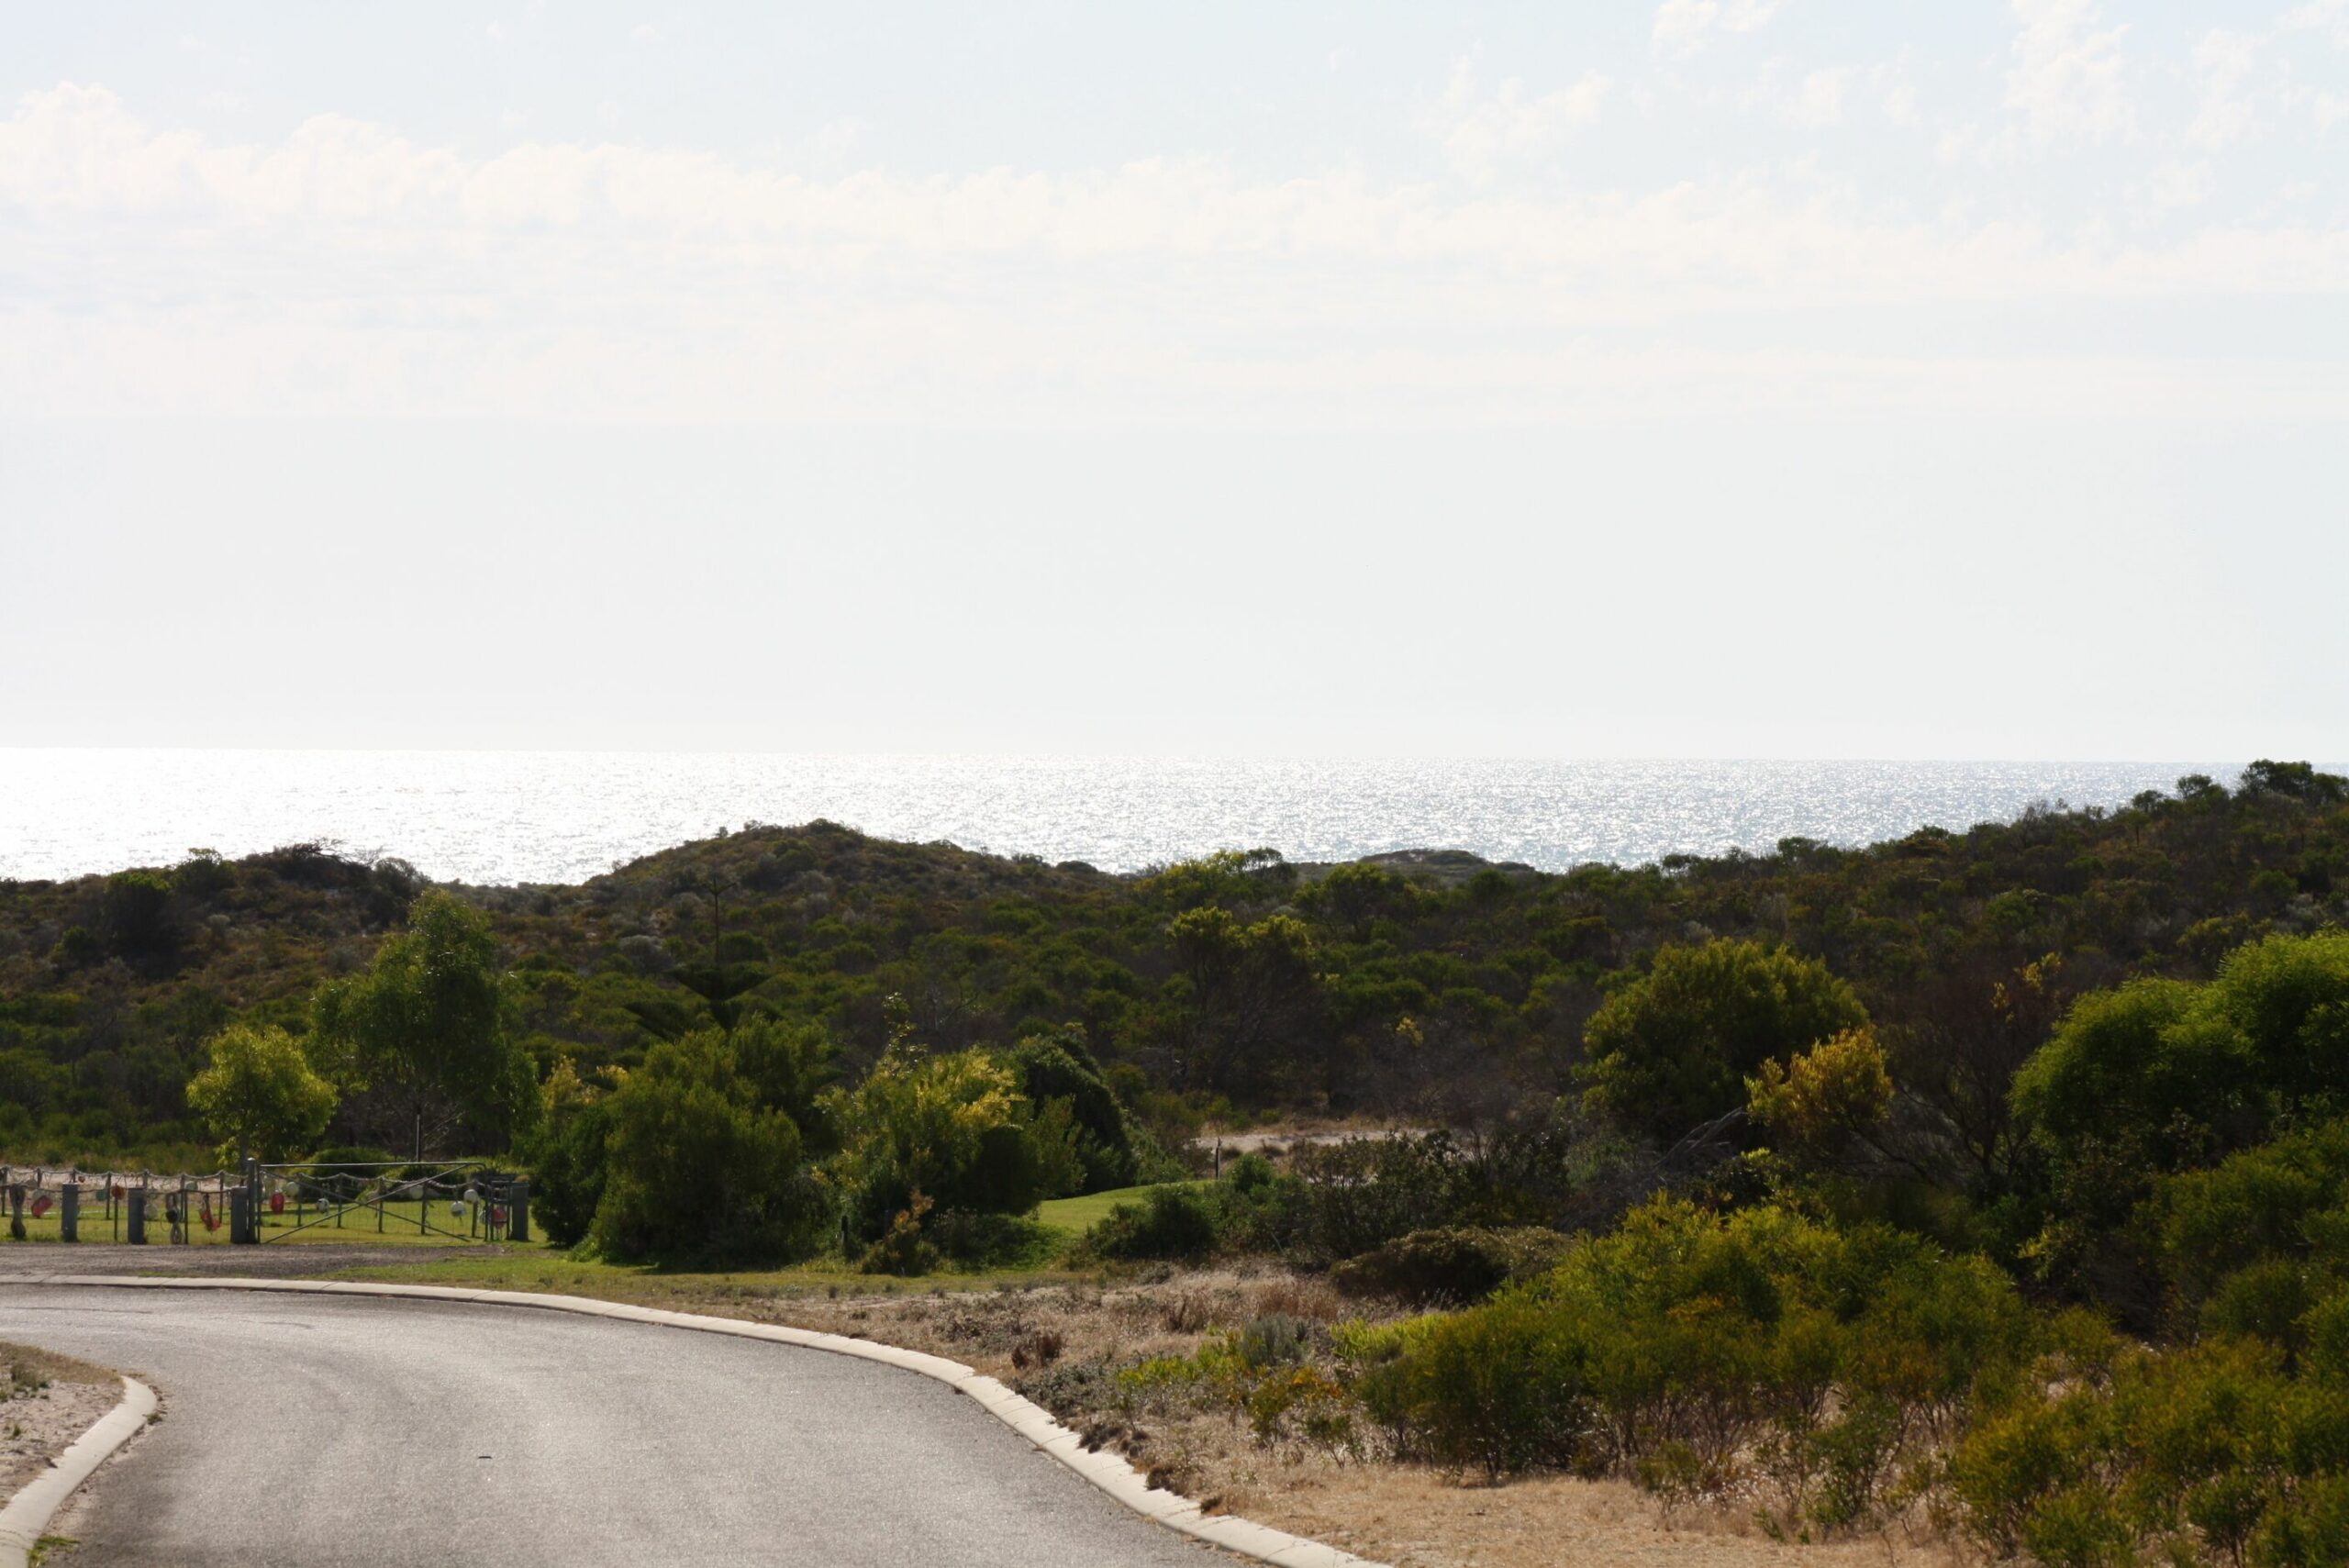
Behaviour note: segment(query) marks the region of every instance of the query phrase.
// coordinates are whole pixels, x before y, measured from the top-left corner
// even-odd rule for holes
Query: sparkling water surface
[[[2198,771],[2231,783],[2241,764],[1962,762],[1358,760],[432,751],[0,750],[0,878],[58,878],[178,861],[198,845],[233,857],[297,841],[323,841],[360,859],[395,854],[435,879],[480,884],[580,881],[641,854],[752,821],[789,824],[823,817],[878,835],[1131,870],[1220,848],[1275,847],[1294,860],[1332,860],[1403,848],[1449,848],[1555,870],[1597,860],[1631,865],[1676,852],[1761,851],[1793,835],[1848,845],[1877,841],[1930,824],[1955,828],[2010,817],[2035,802],[2111,806]]]

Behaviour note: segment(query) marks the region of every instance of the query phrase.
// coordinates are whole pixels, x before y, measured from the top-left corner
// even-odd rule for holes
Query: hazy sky
[[[760,749],[2135,758],[2349,752],[2349,0],[2239,5],[1737,0],[1565,6],[16,6],[0,17],[0,744],[683,746]]]

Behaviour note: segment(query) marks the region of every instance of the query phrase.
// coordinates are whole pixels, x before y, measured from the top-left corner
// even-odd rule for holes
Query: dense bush
[[[751,1016],[728,1032],[727,1040],[734,1058],[735,1069],[759,1102],[789,1117],[800,1132],[803,1149],[809,1160],[822,1160],[838,1151],[841,1141],[829,1093],[836,1077],[836,1047],[821,1025]]]
[[[1489,1305],[1411,1322],[1383,1340],[1364,1340],[1356,1386],[1366,1408],[1406,1451],[1440,1463],[1501,1473],[1540,1463],[1621,1475],[1709,1496],[1757,1480],[1771,1486],[1792,1517],[1847,1524],[1872,1512],[1898,1463],[1927,1438],[1954,1429],[1968,1410],[2010,1387],[2032,1340],[2031,1319],[2009,1283],[1993,1268],[1878,1226],[1841,1231],[1770,1207],[1723,1217],[1663,1199],[1634,1213],[1617,1232],[1579,1245],[1550,1273],[1504,1289]]]
[[[1537,1227],[1509,1228],[1448,1227],[1411,1232],[1334,1267],[1330,1278],[1343,1294],[1353,1296],[1385,1296],[1420,1307],[1465,1306],[1483,1300],[1511,1281],[1538,1274],[1557,1264],[1571,1243],[1561,1232]]]
[[[1180,1172],[1128,1111],[1107,1080],[1078,1029],[1066,1028],[1023,1040],[1010,1057],[1028,1101],[1039,1110],[1063,1103],[1074,1133],[1074,1150],[1083,1170],[1081,1192],[1097,1192],[1175,1177]]]
[[[2253,1340],[2223,1338],[2165,1354],[2132,1350],[2103,1371],[2079,1369],[1983,1421],[1957,1448],[1950,1471],[1971,1532],[1997,1553],[2024,1551],[2051,1568],[2098,1568],[2143,1560],[2209,1565],[2247,1563],[2254,1568],[2315,1568],[2349,1560],[2349,1365],[2328,1376],[2291,1377],[2278,1351]]]
[[[559,1060],[543,1090],[543,1113],[520,1151],[530,1167],[532,1215],[540,1229],[554,1243],[571,1247],[588,1237],[604,1193],[612,1118],[610,1096],[588,1091],[566,1059]]]
[[[2147,1210],[2163,1275],[2170,1289],[2180,1331],[2259,1336],[2297,1358],[2327,1320],[2321,1312],[2328,1301],[2349,1297],[2349,1119],[2337,1119],[2234,1155],[2212,1170],[2178,1175],[2165,1182]]]
[[[1451,1119],[1525,1089],[1544,1096],[1576,1089],[1591,1009],[1654,964],[1659,942],[1729,939],[1780,944],[1846,978],[1876,1022],[1910,1118],[1936,1122],[1953,1168],[1995,1199],[2019,1176],[2005,1108],[2008,1079],[2073,994],[2135,973],[2199,980],[2230,947],[2272,932],[2308,931],[2349,916],[2349,820],[2336,782],[2298,764],[2259,763],[2231,791],[2198,777],[2116,810],[2036,810],[1956,834],[1932,828],[1857,851],[1792,839],[1767,853],[1673,858],[1657,866],[1497,871],[1465,855],[1418,854],[1342,868],[1294,867],[1267,853],[1213,856],[1138,878],[865,837],[830,823],[747,829],[648,856],[576,887],[444,889],[484,916],[513,979],[517,1034],[540,1070],[565,1055],[587,1073],[636,1066],[657,1041],[760,1012],[827,1028],[857,1075],[889,1043],[892,995],[911,999],[920,1034],[942,1050],[998,1049],[1071,1026],[1124,1100],[1165,1131],[1169,1150],[1215,1101]],[[173,943],[151,959],[117,963],[106,878],[0,884],[0,1050],[27,1049],[72,1072],[28,1116],[41,1137],[104,1144],[192,1138],[182,1093],[207,1037],[231,1021],[295,1023],[310,993],[382,943],[425,885],[411,869],[295,846],[232,862],[199,855],[170,873],[163,914]],[[363,1125],[389,1106],[352,1098],[333,1136],[407,1145],[407,1131]],[[1724,1110],[1756,1063],[1724,1062]],[[467,1152],[495,1152],[499,1128],[465,1129]]]
[[[1816,960],[1752,941],[1715,940],[1699,947],[1668,946],[1657,952],[1652,969],[1612,994],[1588,1021],[1588,1098],[1611,1116],[1667,1143],[1743,1103],[1745,1080],[1764,1067],[1867,1022],[1867,1013],[1851,988]]]
[[[2050,1217],[2032,1251],[2056,1275],[2112,1294],[2122,1227],[2165,1173],[2205,1168],[2310,1114],[2329,1114],[2349,1104],[2349,933],[2327,932],[2307,937],[2272,937],[2234,951],[2208,984],[2148,979],[2081,997],[2014,1080],[2013,1102],[2051,1175]]]
[[[1626,1151],[1620,1142],[1589,1123],[1571,1101],[1536,1098],[1470,1135],[1444,1130],[1392,1138],[1359,1138],[1296,1149],[1276,1191],[1256,1206],[1254,1243],[1307,1266],[1323,1267],[1375,1251],[1413,1232],[1461,1226],[1502,1229],[1602,1223],[1653,1186],[1624,1178]]]
[[[1149,1189],[1139,1203],[1120,1202],[1084,1238],[1083,1250],[1085,1256],[1112,1261],[1156,1260],[1201,1262],[1217,1250],[1222,1232],[1218,1204],[1212,1192],[1184,1185],[1163,1185]]]
[[[805,1168],[801,1138],[787,1114],[761,1103],[751,1083],[740,1075],[724,1034],[710,1030],[657,1047],[609,1098],[605,1183],[591,1231],[599,1249],[613,1258],[770,1264],[805,1256],[821,1241],[829,1215],[820,1189]]]
[[[1041,1148],[1037,1122],[1013,1070],[988,1052],[974,1051],[939,1055],[894,1050],[854,1091],[835,1101],[844,1142],[835,1172],[849,1198],[852,1229],[862,1238],[877,1242],[909,1218],[918,1227],[922,1217],[911,1213],[916,1194],[940,1213],[1022,1214],[1048,1195],[1045,1174],[1064,1148]],[[1074,1134],[1065,1118],[1046,1126],[1064,1140]]]

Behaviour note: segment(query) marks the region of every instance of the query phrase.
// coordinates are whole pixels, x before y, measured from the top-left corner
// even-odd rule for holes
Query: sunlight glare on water
[[[1639,864],[1673,852],[1765,851],[1789,835],[1849,845],[1893,838],[1927,824],[1956,828],[2011,817],[2036,801],[2112,806],[2193,771],[2232,782],[2236,764],[2038,762],[1201,759],[676,753],[0,750],[0,878],[55,878],[176,862],[198,845],[233,857],[297,841],[323,841],[354,857],[399,856],[435,879],[478,884],[580,881],[637,856],[751,821],[792,824],[821,817],[885,837],[1075,861],[1123,872],[1222,848],[1275,847],[1295,860],[1337,860],[1402,848],[1452,848],[1553,870],[1595,861]]]

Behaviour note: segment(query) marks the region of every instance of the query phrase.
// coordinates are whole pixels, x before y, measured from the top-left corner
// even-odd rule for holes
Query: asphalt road
[[[714,1564],[904,1565],[907,1568],[1201,1568],[1235,1561],[1129,1513],[947,1386],[896,1369],[796,1347],[520,1308],[369,1298],[23,1286],[0,1282],[0,1339],[34,1343],[139,1374],[162,1393],[166,1417],[102,1473],[75,1518],[73,1568],[143,1565],[325,1568],[481,1564],[507,1568]]]

